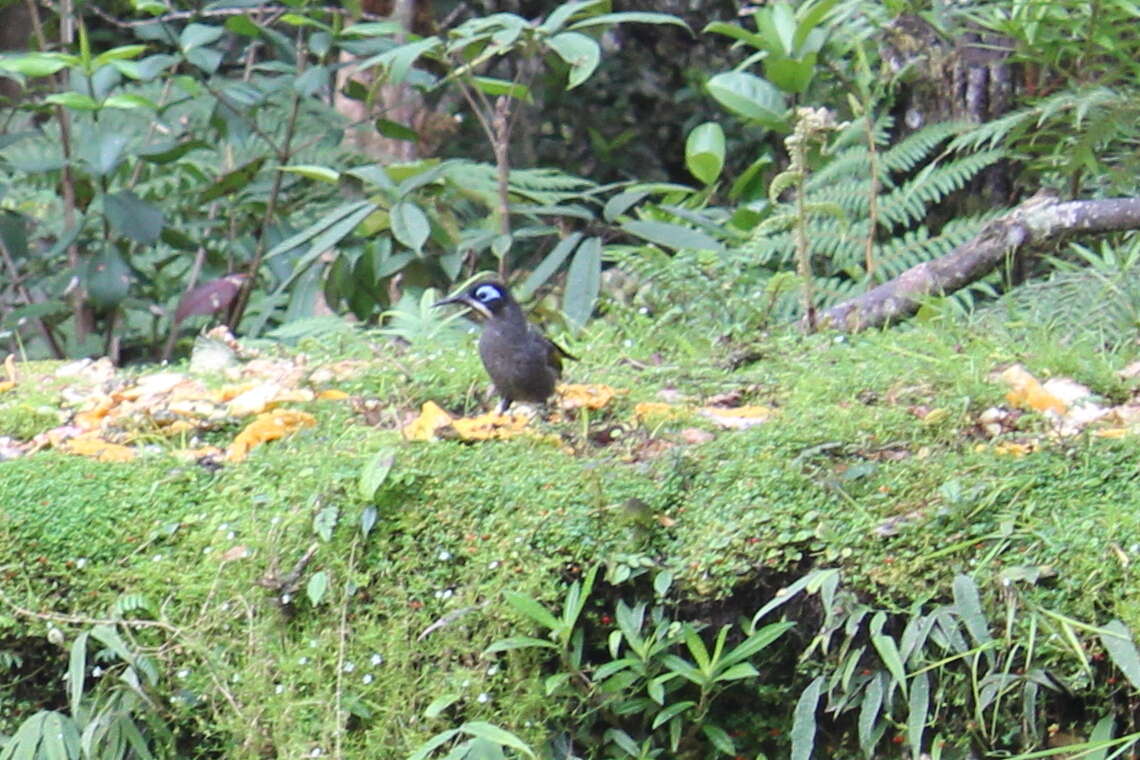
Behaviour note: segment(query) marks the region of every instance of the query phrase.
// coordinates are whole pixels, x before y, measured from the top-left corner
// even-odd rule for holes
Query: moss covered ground
[[[0,732],[7,733],[36,709],[61,706],[68,640],[96,623],[128,617],[162,624],[129,628],[133,643],[159,664],[163,714],[184,757],[305,756],[404,757],[437,731],[471,720],[491,721],[540,746],[550,726],[571,718],[569,702],[546,697],[540,683],[551,667],[532,654],[480,657],[492,640],[538,631],[502,601],[505,589],[525,593],[555,608],[584,567],[603,565],[606,579],[587,613],[591,625],[605,628],[610,600],[644,588],[645,569],[672,574],[665,603],[699,623],[747,618],[780,587],[813,568],[840,568],[845,586],[874,608],[898,613],[947,600],[955,575],[973,578],[993,619],[1004,619],[1011,603],[1097,624],[1115,617],[1140,630],[1136,556],[1140,551],[1140,453],[1135,435],[1110,440],[1086,433],[1056,440],[1044,416],[1028,411],[996,439],[979,429],[983,411],[1009,405],[993,372],[1018,361],[1039,377],[1069,375],[1111,404],[1129,399],[1137,384],[1116,374],[1135,356],[1005,323],[940,324],[858,336],[770,334],[728,343],[632,318],[622,327],[598,321],[575,340],[568,380],[604,384],[627,391],[604,409],[534,424],[551,439],[403,441],[397,426],[429,399],[456,413],[481,411],[491,405],[469,335],[457,332],[431,346],[404,347],[368,333],[299,344],[311,367],[347,357],[367,359],[364,369],[336,385],[353,398],[302,403],[318,425],[260,447],[244,462],[220,465],[175,459],[160,440],[132,462],[108,463],[48,450],[0,462],[0,647],[10,668],[0,683]],[[0,434],[23,440],[61,422],[60,388],[18,388],[0,395]],[[642,402],[719,400],[770,408],[767,422],[742,429],[728,429],[696,414],[638,420],[633,409]],[[756,696],[773,711],[761,722],[767,735],[738,741],[779,754],[796,695],[808,677],[787,656],[769,685],[789,690]],[[380,450],[394,453],[393,468],[374,495],[361,495],[360,475]],[[1030,454],[1003,453],[998,443],[1036,440]],[[456,698],[439,716],[425,717],[427,706],[445,694]],[[821,621],[803,607],[804,643]],[[63,645],[44,638],[51,627],[63,632]]]

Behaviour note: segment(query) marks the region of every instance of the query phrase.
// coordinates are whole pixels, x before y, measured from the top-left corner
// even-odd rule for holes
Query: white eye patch
[[[475,299],[482,303],[486,304],[494,301],[501,300],[502,296],[498,288],[486,284],[477,287],[474,291],[473,295]]]

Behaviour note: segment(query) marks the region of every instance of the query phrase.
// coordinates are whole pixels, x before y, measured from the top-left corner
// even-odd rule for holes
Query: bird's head
[[[461,304],[470,308],[485,319],[490,319],[502,313],[512,302],[512,297],[503,284],[495,282],[482,282],[474,285],[462,293],[436,302],[433,306],[441,306],[451,304]]]

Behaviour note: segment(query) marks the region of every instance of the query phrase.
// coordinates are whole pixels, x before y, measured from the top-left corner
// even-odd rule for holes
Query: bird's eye
[[[499,289],[491,285],[485,284],[476,288],[474,292],[474,298],[480,302],[486,304],[502,299]]]

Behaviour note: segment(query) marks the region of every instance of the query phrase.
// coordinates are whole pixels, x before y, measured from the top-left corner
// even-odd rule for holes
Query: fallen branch
[[[941,258],[915,266],[895,278],[857,297],[827,309],[817,317],[818,327],[852,332],[884,325],[914,315],[924,298],[951,293],[984,277],[1009,257],[1015,257],[1027,249],[1075,233],[1100,233],[1140,228],[1140,198],[1131,198],[1062,202],[1039,193],[1006,215],[987,224],[979,234]]]

